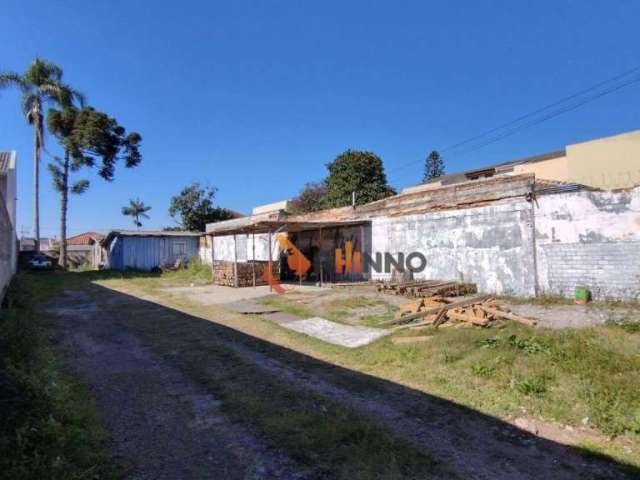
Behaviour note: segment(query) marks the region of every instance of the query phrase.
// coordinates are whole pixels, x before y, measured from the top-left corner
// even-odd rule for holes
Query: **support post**
[[[319,229],[319,282],[319,286],[323,288],[323,235],[323,231],[321,226]]]
[[[269,230],[268,235],[268,269],[269,275],[272,275],[272,235],[271,230]],[[269,282],[269,287],[270,293],[273,289],[272,288],[271,282]]]
[[[214,243],[214,233],[209,236],[211,243],[211,280],[213,284],[215,278],[214,274],[215,270],[215,264]]]
[[[239,284],[238,279],[237,257],[237,235],[235,234],[233,235],[234,255],[234,263],[233,267],[234,279],[234,287],[238,288]]]
[[[256,285],[256,281],[255,262],[255,231],[253,231],[252,234],[252,272],[253,286],[255,289]]]
[[[359,255],[360,264],[357,268],[357,271],[360,271],[361,279],[365,279],[365,274],[362,270],[362,259],[365,253],[365,247],[364,243],[365,237],[365,232],[364,225],[360,225],[360,242],[361,240],[360,247],[360,257]]]

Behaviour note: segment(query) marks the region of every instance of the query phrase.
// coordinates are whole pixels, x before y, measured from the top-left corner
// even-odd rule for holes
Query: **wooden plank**
[[[481,303],[491,297],[488,295],[479,295],[471,298],[453,302],[444,306],[445,307],[439,306],[423,310],[423,311],[401,317],[398,319],[389,320],[381,323],[380,325],[392,325],[400,323],[404,323],[427,316],[431,314],[438,314],[443,308],[448,309],[467,306]]]
[[[443,306],[436,316],[433,323],[435,328],[439,327],[440,325],[446,321],[446,314],[448,309],[447,306]]]
[[[429,341],[434,337],[429,335],[430,336],[424,336],[402,337],[397,337],[391,338],[391,342],[396,345],[403,344],[408,344]]]
[[[476,325],[481,326],[485,326],[489,323],[489,319],[480,319],[474,316],[469,314],[451,311],[446,314],[450,319],[457,320],[470,323]]]
[[[479,309],[480,308],[490,314],[495,316],[497,318],[502,318],[515,321],[531,326],[537,325],[537,320],[521,316],[511,313],[499,310],[495,308],[488,307],[484,305],[479,305]]]

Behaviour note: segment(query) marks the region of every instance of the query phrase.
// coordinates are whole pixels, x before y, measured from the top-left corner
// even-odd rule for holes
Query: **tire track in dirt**
[[[229,421],[221,411],[221,403],[201,386],[184,375],[181,371],[153,352],[114,320],[110,313],[103,311],[89,294],[83,291],[66,291],[57,301],[48,305],[47,311],[54,316],[54,333],[59,343],[58,347],[67,363],[90,387],[109,436],[111,449],[127,469],[126,476],[138,479],[201,479],[205,478],[250,479],[268,478],[288,480],[312,478],[313,473],[294,464],[285,454],[268,448],[249,430]]]

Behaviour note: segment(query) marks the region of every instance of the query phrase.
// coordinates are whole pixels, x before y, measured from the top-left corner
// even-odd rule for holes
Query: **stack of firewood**
[[[254,271],[255,273],[256,285],[265,285],[266,283],[263,277],[263,268],[267,268],[268,262],[262,261],[237,262],[238,287],[245,287],[253,285]],[[231,286],[235,286],[234,262],[228,261],[215,261],[212,270],[212,283],[218,285]],[[278,278],[278,262],[272,262],[272,270],[276,278]]]
[[[435,296],[427,297],[401,305],[394,319],[383,323],[383,325],[391,325],[397,329],[428,326],[439,327],[452,327],[477,326],[486,328],[500,325],[510,320],[533,326],[538,322],[534,319],[518,315],[511,312],[496,300],[486,295],[482,295],[461,300],[453,301],[442,296]]]

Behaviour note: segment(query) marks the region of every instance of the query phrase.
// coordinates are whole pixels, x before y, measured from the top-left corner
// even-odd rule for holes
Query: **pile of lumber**
[[[433,326],[437,328],[441,326],[450,327],[478,326],[487,328],[500,325],[509,320],[533,326],[537,323],[535,319],[516,315],[503,306],[496,300],[487,295],[481,295],[465,299],[453,301],[442,296],[435,296],[423,298],[401,305],[394,319],[381,324],[393,326],[397,329],[415,327]]]
[[[380,283],[378,286],[378,291],[383,293],[401,295],[412,297],[449,296],[457,296],[477,293],[477,286],[473,283],[465,283],[452,281],[434,280],[420,280],[418,281],[392,282],[388,283]]]
[[[267,285],[262,275],[263,268],[267,268],[268,262],[264,261],[249,261],[247,262],[237,262],[237,268],[238,280],[237,287],[244,287],[252,286],[253,282],[254,268],[255,272],[256,285]],[[212,283],[216,285],[231,286],[235,286],[234,266],[234,262],[230,261],[215,261],[212,270]],[[278,262],[272,262],[272,270],[277,279],[278,271]]]

